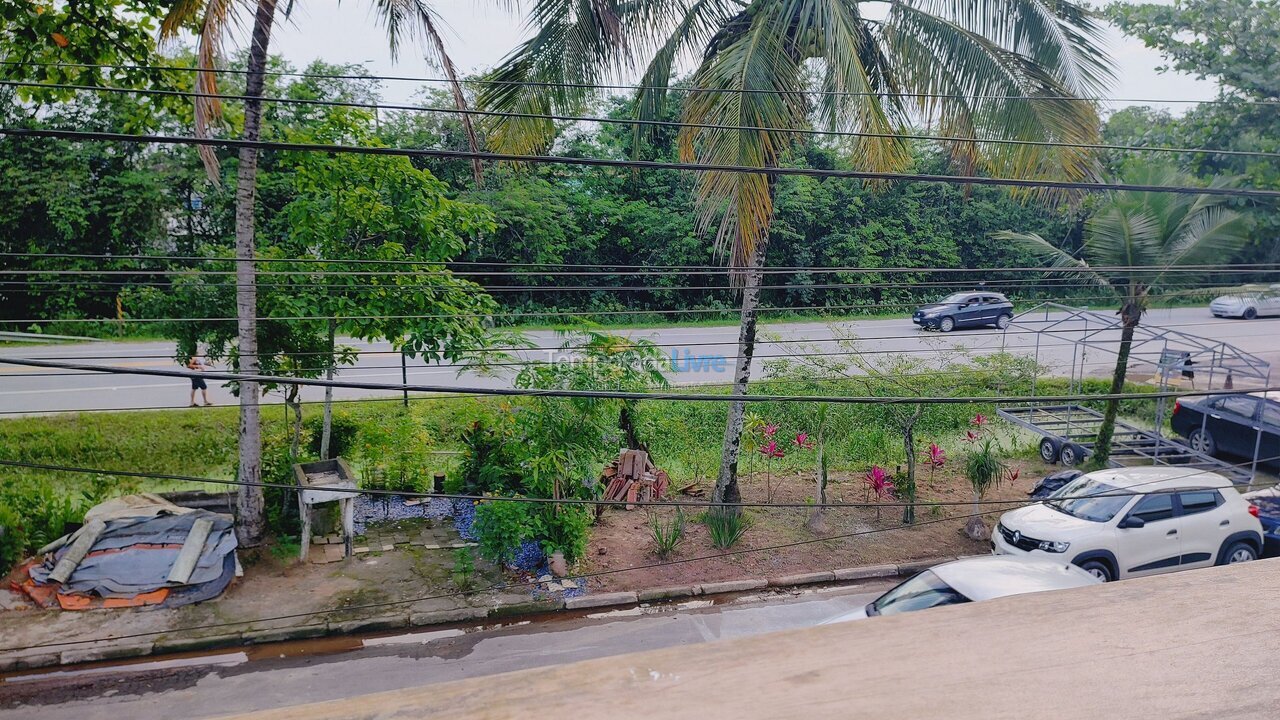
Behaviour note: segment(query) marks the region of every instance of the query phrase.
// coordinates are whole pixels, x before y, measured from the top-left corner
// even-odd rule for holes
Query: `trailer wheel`
[[[1082,447],[1073,443],[1067,443],[1062,446],[1059,457],[1062,464],[1070,467],[1079,464],[1084,458],[1084,451]]]
[[[1043,461],[1048,464],[1054,464],[1058,461],[1061,450],[1061,444],[1056,438],[1046,437],[1041,440],[1039,447],[1039,454]]]

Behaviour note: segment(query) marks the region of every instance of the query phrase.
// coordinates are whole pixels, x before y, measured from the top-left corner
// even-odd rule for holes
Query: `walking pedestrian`
[[[190,407],[197,407],[196,397],[197,389],[201,392],[205,406],[210,406],[213,404],[208,398],[206,381],[202,377],[196,376],[191,376],[191,383]],[[196,353],[191,356],[187,364],[187,368],[192,371],[198,373],[208,372],[213,369],[206,361],[203,357]]]
[[[1189,352],[1182,352],[1182,369],[1181,373],[1182,377],[1190,381],[1191,388],[1195,390],[1195,384],[1194,380],[1195,376],[1193,368],[1195,363],[1191,358]]]

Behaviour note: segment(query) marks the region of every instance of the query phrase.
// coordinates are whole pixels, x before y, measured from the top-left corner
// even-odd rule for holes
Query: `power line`
[[[669,86],[623,85],[541,81],[519,81],[482,78],[466,78],[458,81],[464,84],[531,87],[559,87],[590,90],[656,90],[665,92],[699,94],[802,94],[812,96],[859,96],[984,100],[1075,100],[1093,102],[1127,103],[1192,104],[1259,106],[1280,105],[1280,101],[1235,99],[1231,100],[1206,100],[1131,98],[1095,96],[1039,95],[1033,96],[990,94],[957,94],[857,91],[782,91],[745,88],[741,89]],[[248,69],[228,68],[201,69],[197,67],[166,65],[65,63],[15,61],[0,61],[0,65],[92,69],[153,70],[243,75],[249,74]],[[259,74],[278,77],[292,77],[308,79],[329,79],[450,84],[454,81],[446,78],[388,75],[326,73],[309,73],[292,71],[264,70]]]
[[[82,141],[100,141],[244,148],[263,150],[304,151],[521,163],[537,163],[634,169],[740,173],[757,175],[825,177],[894,182],[912,182],[996,186],[1059,190],[1156,192],[1176,194],[1225,196],[1275,200],[1280,198],[1280,191],[1247,188],[1173,186],[973,176],[781,167],[760,167],[656,161],[620,160],[603,158],[513,154],[430,149],[361,146],[161,135],[136,135],[121,133],[2,127],[0,134],[21,137],[38,137]]]
[[[756,132],[773,132],[793,135],[867,138],[981,144],[1012,145],[1034,147],[1067,147],[1098,151],[1149,152],[1180,154],[1210,154],[1234,157],[1280,159],[1280,153],[1260,151],[1156,146],[1131,146],[1111,144],[933,135],[918,133],[893,133],[756,126],[742,126],[647,119],[529,113],[382,103],[261,96],[254,96],[161,89],[47,83],[0,80],[0,86],[41,88],[90,92],[105,92],[242,101],[253,101],[279,104],[452,114],[468,116],[547,120],[562,122],[589,122],[650,127],[665,127]],[[1042,98],[1028,98],[1033,101]]]
[[[699,271],[721,274],[730,270],[746,270],[738,266],[591,263],[530,262],[394,259],[341,259],[306,257],[282,258],[256,257],[252,261],[257,264],[292,263],[337,263],[357,265],[462,266],[500,267],[614,269],[595,273],[602,275],[673,275],[706,274]],[[919,273],[1060,273],[1061,269],[1045,266],[1027,266],[978,268],[925,266],[921,267],[890,266],[886,267],[862,266],[773,266],[761,269],[767,273],[871,273],[882,274]],[[1,257],[59,258],[145,261],[149,260],[239,263],[236,257],[167,255],[0,252]],[[1184,264],[1162,272],[1280,272],[1280,263]],[[1105,273],[1150,270],[1150,266],[1129,266],[1102,265],[1091,267],[1092,271]],[[504,273],[486,270],[466,273],[476,275],[526,274],[539,276],[572,274],[560,272],[528,272]],[[450,275],[463,275],[461,271],[449,270]],[[317,271],[323,274],[343,271]],[[655,271],[641,274],[633,271]]]
[[[244,382],[373,390],[524,397],[639,400],[677,400],[699,402],[821,402],[841,404],[988,404],[1057,403],[1112,400],[1147,400],[1218,395],[1221,391],[1165,391],[1137,393],[1078,394],[1033,396],[912,396],[742,395],[642,392],[607,390],[454,387],[399,383],[388,384],[261,375],[160,369],[128,368],[42,360],[0,357],[0,364],[91,371],[113,374],[138,375]],[[1280,387],[1257,388],[1255,392],[1280,392]]]

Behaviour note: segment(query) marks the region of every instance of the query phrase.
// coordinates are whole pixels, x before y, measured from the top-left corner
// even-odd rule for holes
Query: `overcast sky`
[[[301,68],[317,58],[331,62],[362,63],[377,75],[438,76],[438,70],[428,67],[415,47],[405,47],[397,63],[392,61],[386,47],[385,34],[369,10],[371,3],[349,0],[345,2],[305,1],[295,3],[290,22],[276,26],[270,48]],[[451,56],[462,72],[470,74],[492,67],[526,36],[520,18],[499,8],[500,3],[483,0],[435,0],[434,6],[447,23],[446,41]],[[1109,97],[1122,98],[1198,100],[1211,99],[1216,93],[1215,84],[1176,73],[1158,73],[1155,68],[1163,63],[1158,53],[1114,30],[1109,35],[1109,50],[1116,63],[1118,80]],[[383,93],[387,102],[406,102],[417,88],[416,84],[387,82]],[[1177,113],[1188,108],[1185,103],[1165,106]]]

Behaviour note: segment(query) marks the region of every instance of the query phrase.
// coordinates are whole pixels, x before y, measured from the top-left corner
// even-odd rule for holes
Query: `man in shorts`
[[[210,406],[214,403],[210,402],[207,392],[207,385],[204,379],[194,375],[191,379],[191,386],[190,407],[197,407],[196,396],[197,389],[201,392],[205,406]],[[213,368],[199,355],[195,354],[189,360],[187,366],[188,369],[195,372],[207,372]]]

